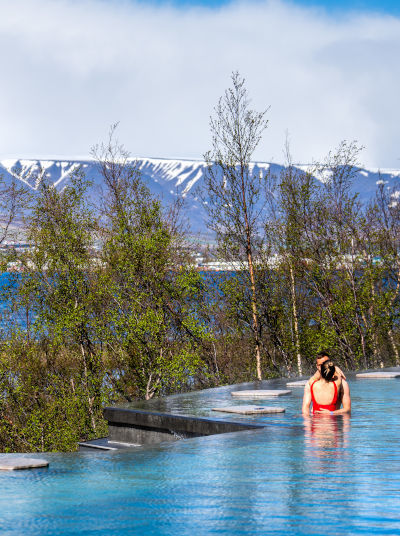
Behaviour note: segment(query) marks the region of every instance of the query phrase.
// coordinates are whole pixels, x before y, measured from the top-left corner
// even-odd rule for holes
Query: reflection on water
[[[318,457],[319,459],[341,457],[346,456],[349,436],[350,424],[350,415],[345,414],[341,415],[333,415],[315,414],[314,416],[304,417],[304,427],[305,433],[304,437],[307,456]]]

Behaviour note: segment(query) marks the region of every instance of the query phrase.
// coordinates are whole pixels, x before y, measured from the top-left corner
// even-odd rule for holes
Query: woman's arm
[[[343,407],[340,409],[335,411],[335,413],[351,413],[351,399],[349,386],[346,380],[342,380],[342,388],[343,392],[342,403]]]
[[[310,412],[310,408],[311,402],[312,401],[311,396],[310,384],[308,381],[305,386],[304,391],[302,407],[302,411],[303,415],[307,415],[308,416]]]

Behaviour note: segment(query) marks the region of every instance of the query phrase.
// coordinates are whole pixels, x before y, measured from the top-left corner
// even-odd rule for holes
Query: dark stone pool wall
[[[128,409],[108,407],[104,409],[104,416],[109,426],[109,440],[138,444],[150,444],[165,441],[173,441],[178,439],[232,432],[262,427],[262,425],[247,423],[241,423],[188,416],[176,415],[132,409]]]
[[[166,441],[175,441],[180,439],[263,428],[263,424],[256,424],[221,420],[153,412],[135,409],[129,409],[114,407],[105,407],[104,416],[108,423],[109,431],[109,436],[99,443],[99,441],[80,443],[80,449],[95,448],[119,448],[119,445],[128,446],[149,445]]]

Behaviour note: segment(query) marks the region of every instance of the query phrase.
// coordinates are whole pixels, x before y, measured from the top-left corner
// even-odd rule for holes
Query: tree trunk
[[[302,369],[302,364],[300,348],[300,343],[298,321],[297,308],[295,288],[295,281],[293,267],[291,261],[289,261],[289,266],[291,285],[292,308],[293,320],[294,324],[295,342],[297,362],[297,367],[298,375],[300,376],[303,374]]]
[[[91,397],[90,394],[88,382],[88,372],[86,354],[83,344],[82,343],[80,344],[84,367],[85,385],[87,395],[88,403],[88,408],[92,426],[93,431],[96,432],[96,425],[94,413],[93,408],[94,397]]]
[[[389,337],[391,344],[395,357],[395,362],[396,366],[399,366],[400,364],[400,360],[399,351],[395,343],[392,329],[389,329],[388,332]]]
[[[395,360],[396,366],[400,366],[400,358],[398,349],[394,340],[394,338],[392,328],[388,329],[388,334],[391,344],[395,356]],[[395,300],[398,295],[400,288],[400,264],[398,261],[397,263],[397,281],[395,293],[390,301],[390,304],[391,308],[393,307]]]
[[[382,369],[384,365],[382,358],[379,355],[379,343],[377,334],[377,330],[375,318],[375,305],[376,301],[375,296],[375,288],[373,282],[371,278],[370,284],[371,283],[370,287],[371,297],[371,305],[369,309],[369,315],[371,320],[371,324],[372,336],[371,336],[373,351],[374,359],[374,363],[379,364]]]
[[[252,294],[252,299],[251,304],[252,308],[253,328],[254,335],[255,339],[256,351],[256,365],[257,379],[260,380],[262,379],[261,366],[261,359],[259,331],[259,327],[257,309],[257,305],[256,290],[254,270],[252,257],[251,252],[248,252],[248,263],[250,275]]]
[[[244,165],[242,161],[240,165],[241,174],[242,203],[245,225],[247,258],[251,284],[252,296],[251,304],[252,310],[253,329],[256,349],[256,368],[257,380],[262,380],[261,363],[261,345],[259,335],[259,325],[257,307],[257,303],[256,286],[252,250],[251,232],[248,218],[246,197],[245,192],[244,171]]]
[[[345,271],[348,275],[353,297],[354,307],[354,318],[355,322],[360,338],[364,364],[364,368],[367,369],[368,367],[367,353],[365,337],[359,316],[359,310],[364,323],[365,330],[368,325],[360,303],[359,302],[357,294],[355,277],[354,258],[355,253],[354,250],[354,243],[352,238],[351,267],[347,267]]]

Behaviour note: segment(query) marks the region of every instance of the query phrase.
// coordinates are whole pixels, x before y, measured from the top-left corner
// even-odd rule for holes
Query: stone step
[[[285,412],[285,408],[281,407],[262,406],[246,405],[239,406],[234,406],[218,408],[213,408],[212,411],[221,412],[240,414],[248,415],[251,414],[262,414],[281,413]]]
[[[235,391],[231,392],[231,396],[235,397],[248,398],[265,398],[282,396],[291,394],[292,390],[244,390],[240,391]]]
[[[308,380],[300,380],[298,381],[288,382],[285,384],[289,387],[304,387],[306,384]]]
[[[376,372],[372,372],[358,373],[356,374],[356,378],[368,378],[372,379],[391,378],[395,378],[400,377],[400,372],[380,371]]]
[[[141,445],[133,443],[129,443],[117,441],[111,441],[107,438],[98,438],[100,439],[91,440],[84,442],[79,442],[78,445],[80,451],[93,450],[114,451],[124,449],[131,449],[136,447],[140,447]]]
[[[44,467],[48,467],[49,462],[43,459],[16,457],[7,456],[1,457],[0,455],[0,470],[18,470],[39,468]]]

